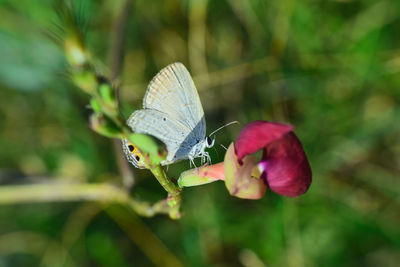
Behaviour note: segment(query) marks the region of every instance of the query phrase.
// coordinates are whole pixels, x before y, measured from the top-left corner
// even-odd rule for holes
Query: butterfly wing
[[[196,137],[195,132],[179,121],[173,118],[168,114],[152,109],[141,109],[143,110],[138,110],[133,113],[128,120],[127,123],[133,132],[147,134],[151,135],[162,141],[167,146],[168,154],[167,159],[162,163],[163,165],[173,163],[173,162],[187,158],[188,151],[201,140]]]
[[[143,102],[143,107],[146,109],[153,109],[168,114],[171,119],[177,121],[187,127],[191,131],[195,131],[194,136],[198,139],[205,139],[206,129],[204,114],[200,99],[193,81],[188,71],[183,64],[178,62],[179,63],[174,63],[164,68],[153,78],[148,87]]]

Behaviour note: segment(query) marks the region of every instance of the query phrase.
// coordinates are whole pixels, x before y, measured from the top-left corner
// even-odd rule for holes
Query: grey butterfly
[[[167,158],[160,163],[163,165],[168,165],[181,160],[188,159],[194,166],[194,159],[200,157],[202,162],[211,162],[209,153],[204,150],[213,146],[215,140],[206,135],[206,126],[203,109],[194,83],[188,71],[182,63],[174,63],[162,69],[151,81],[148,87],[143,100],[143,109],[133,112],[127,121],[127,124],[133,132],[151,135],[162,141],[166,146],[168,153]],[[136,168],[144,168],[144,163],[141,159],[141,155],[134,146],[126,138],[123,142],[123,148],[127,158]]]

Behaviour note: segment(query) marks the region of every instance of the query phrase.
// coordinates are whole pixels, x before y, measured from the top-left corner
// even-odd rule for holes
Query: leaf
[[[159,164],[166,159],[168,153],[165,144],[159,140],[152,136],[143,134],[130,134],[129,137],[131,141],[139,150],[145,158],[150,167]]]

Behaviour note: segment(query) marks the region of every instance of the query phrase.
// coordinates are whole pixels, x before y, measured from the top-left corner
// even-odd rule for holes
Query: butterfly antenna
[[[235,124],[240,124],[239,121],[234,121],[230,122],[220,127],[214,131],[208,136],[210,136],[214,134],[220,130],[230,125]]]
[[[222,144],[219,145],[222,147],[226,150],[228,149]]]

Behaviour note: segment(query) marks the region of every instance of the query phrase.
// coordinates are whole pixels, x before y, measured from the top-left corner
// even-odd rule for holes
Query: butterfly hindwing
[[[190,129],[183,125],[178,121],[172,118],[168,114],[152,109],[141,109],[143,110],[138,110],[133,113],[128,120],[127,123],[133,132],[147,134],[151,135],[162,141],[167,146],[168,154],[166,161],[162,163],[163,165],[187,158],[188,151],[198,142]]]

